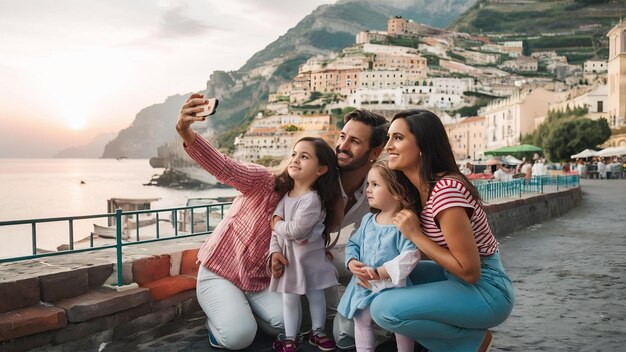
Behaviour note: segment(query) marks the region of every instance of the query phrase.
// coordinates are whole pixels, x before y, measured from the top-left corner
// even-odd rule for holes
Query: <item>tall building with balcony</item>
[[[626,20],[622,22],[609,31],[607,35],[609,39],[608,79],[608,120],[610,128],[615,128],[623,126],[626,122]]]
[[[468,159],[477,160],[483,157],[483,153],[485,149],[485,116],[474,116],[465,118],[455,123],[445,125],[445,126],[455,159],[458,161]]]
[[[485,117],[486,135],[486,144],[485,146],[487,150],[507,146],[511,146],[519,144],[522,135],[533,132],[535,128],[535,119],[544,117],[547,113],[550,105],[562,99],[562,96],[566,94],[549,91],[543,88],[538,88],[532,89],[525,88],[514,91],[513,95],[505,99],[498,100],[479,110],[479,115]]]

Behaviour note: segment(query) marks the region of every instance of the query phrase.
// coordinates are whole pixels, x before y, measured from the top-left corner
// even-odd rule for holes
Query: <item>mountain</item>
[[[571,63],[579,64],[590,58],[604,59],[608,58],[608,41],[605,34],[626,16],[626,0],[547,0],[537,1],[515,0],[479,0],[474,6],[449,25],[448,30],[487,35],[494,34],[505,40],[528,39],[527,44],[530,51],[554,50],[561,55],[566,55]]]
[[[103,133],[95,137],[92,141],[87,144],[80,146],[71,147],[63,150],[54,155],[54,158],[99,158],[103,153],[106,144],[113,140],[117,134],[115,133]]]
[[[454,21],[447,29],[471,33],[498,34],[504,33],[532,35],[544,33],[566,32],[582,28],[597,29],[605,34],[626,14],[626,0],[548,0],[536,1],[514,0],[479,0],[472,8]]]
[[[177,136],[174,126],[176,119],[180,112],[180,108],[189,94],[183,95],[176,95],[168,97],[163,103],[152,105],[143,109],[137,114],[135,119],[130,126],[120,131],[116,138],[109,142],[105,147],[102,156],[104,158],[116,158],[120,157],[137,158],[149,158],[156,155],[157,148],[165,141],[175,138]]]
[[[206,86],[205,95],[220,98],[218,113],[211,117],[206,125],[207,130],[219,135],[222,147],[230,147],[234,137],[245,130],[251,120],[266,101],[269,93],[276,90],[278,86],[295,76],[299,65],[305,62],[309,57],[320,54],[329,54],[354,43],[356,33],[365,30],[386,30],[388,18],[395,15],[401,15],[406,18],[435,26],[444,26],[474,4],[475,0],[389,0],[385,2],[369,0],[341,0],[333,5],[322,5],[304,18],[293,28],[250,58],[239,70],[230,72],[216,71],[210,76]],[[159,145],[176,138],[172,122],[172,115],[176,116],[187,94],[169,97],[165,102],[143,109],[137,116],[132,125],[121,131],[118,137],[107,145],[103,157],[108,158],[122,156],[133,158],[142,158],[155,156]]]

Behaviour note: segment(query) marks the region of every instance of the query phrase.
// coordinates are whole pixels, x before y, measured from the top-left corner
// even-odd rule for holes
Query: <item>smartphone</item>
[[[217,107],[219,102],[217,98],[209,98],[207,104],[200,106],[203,107],[203,111],[199,112],[196,113],[196,117],[200,117],[209,116],[215,114]]]

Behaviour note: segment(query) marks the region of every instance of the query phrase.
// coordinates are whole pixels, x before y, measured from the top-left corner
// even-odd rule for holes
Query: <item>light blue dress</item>
[[[376,268],[393,259],[403,252],[416,250],[416,246],[402,235],[399,229],[394,225],[382,225],[377,223],[375,219],[376,214],[372,213],[368,213],[363,217],[360,227],[348,241],[346,247],[345,266],[351,259],[355,259],[370,267]],[[349,319],[352,319],[356,311],[368,307],[374,298],[383,291],[375,293],[356,284],[357,278],[353,276],[344,293],[336,310],[343,316]],[[407,276],[406,286],[413,286]]]

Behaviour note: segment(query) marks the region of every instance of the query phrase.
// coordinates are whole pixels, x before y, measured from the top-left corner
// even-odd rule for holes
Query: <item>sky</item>
[[[164,101],[168,96],[203,90],[210,75],[215,70],[231,71],[239,69],[251,56],[275,40],[320,5],[334,3],[336,0],[179,0],[0,0],[0,158],[47,158],[68,147],[87,144],[99,134],[116,132],[129,126],[142,108]]]

